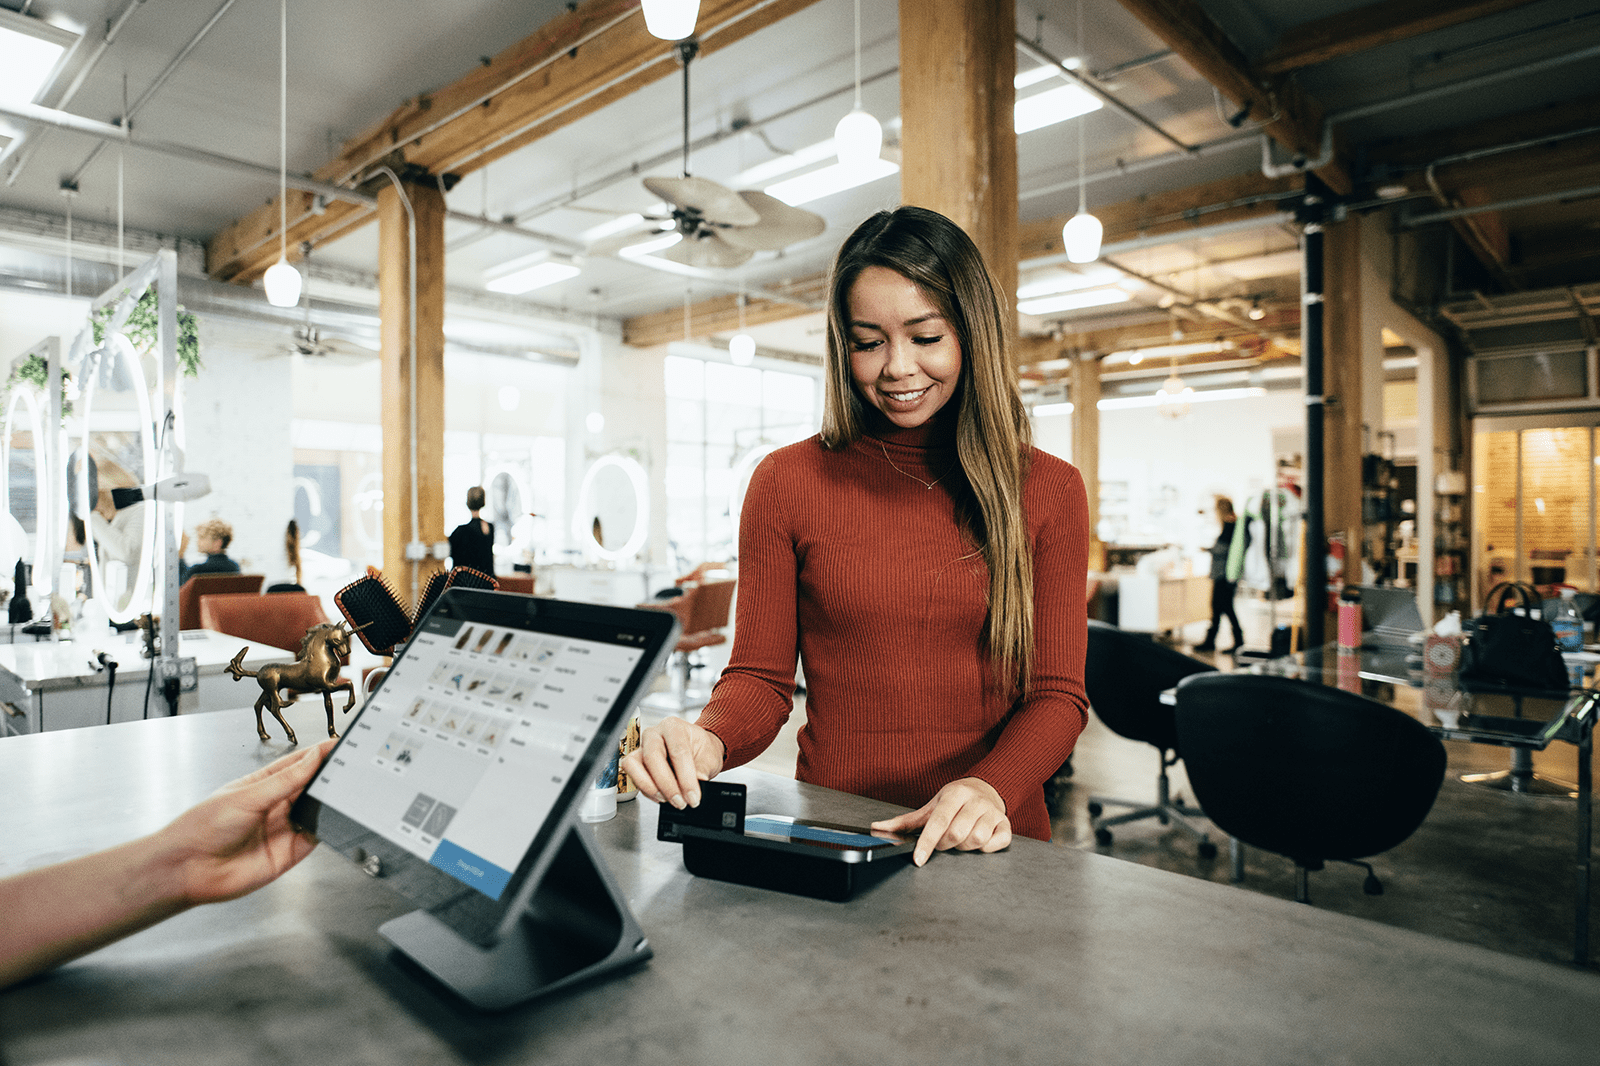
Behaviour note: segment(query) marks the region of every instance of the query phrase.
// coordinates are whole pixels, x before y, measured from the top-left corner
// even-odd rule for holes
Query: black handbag
[[[1547,621],[1532,614],[1542,603],[1537,591],[1524,583],[1503,582],[1490,591],[1485,603],[1485,612],[1464,624],[1459,680],[1464,687],[1484,686],[1564,692],[1568,687],[1568,675],[1553,629]]]

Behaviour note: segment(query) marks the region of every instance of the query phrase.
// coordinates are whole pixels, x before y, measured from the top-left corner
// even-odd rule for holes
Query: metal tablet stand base
[[[653,952],[587,831],[575,825],[534,893],[517,931],[487,949],[465,940],[426,911],[418,910],[384,923],[378,932],[434,977],[471,1004],[483,1010],[500,1010],[649,959]]]

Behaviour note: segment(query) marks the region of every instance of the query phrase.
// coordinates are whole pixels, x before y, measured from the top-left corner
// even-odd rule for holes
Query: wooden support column
[[[416,285],[411,287],[413,224],[395,184],[386,182],[378,191],[382,427],[384,576],[403,600],[412,606],[427,575],[442,568],[442,561],[430,558],[414,563],[405,556],[406,544],[419,541],[429,547],[445,539],[443,486],[444,378],[443,374],[445,269],[445,199],[436,184],[404,184],[414,217]],[[412,420],[411,320],[415,295],[415,427]],[[416,523],[412,519],[412,487],[417,494]],[[412,461],[413,431],[415,436],[415,468]]]
[[[1084,358],[1081,354],[1074,357],[1071,369],[1070,396],[1073,405],[1071,429],[1072,435],[1072,461],[1082,475],[1087,497],[1090,538],[1090,570],[1105,570],[1104,549],[1097,535],[1098,522],[1099,486],[1098,472],[1099,460],[1100,424],[1098,404],[1101,395],[1100,362],[1098,358]]]
[[[1001,284],[1008,303],[1014,306],[1018,257],[1018,188],[1014,104],[1016,9],[987,0],[900,0],[901,201],[948,215],[970,235]]]
[[[1326,225],[1324,252],[1325,288],[1325,341],[1324,394],[1328,397],[1324,426],[1324,498],[1325,530],[1329,536],[1344,531],[1346,548],[1345,584],[1360,584],[1363,528],[1362,515],[1362,459],[1365,448],[1363,429],[1363,350],[1359,220],[1353,219]]]

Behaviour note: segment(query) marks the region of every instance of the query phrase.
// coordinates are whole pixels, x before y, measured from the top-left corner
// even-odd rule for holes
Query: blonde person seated
[[[645,796],[680,807],[698,805],[701,782],[752,759],[769,745],[792,711],[797,651],[804,661],[807,689],[806,721],[799,733],[797,779],[914,808],[874,827],[922,834],[913,860],[923,865],[934,850],[997,851],[1016,834],[1048,840],[1051,830],[1042,788],[1070,754],[1087,717],[1084,683],[1088,525],[1084,482],[1075,467],[1032,447],[1030,427],[1016,384],[1006,300],[966,233],[934,211],[905,207],[869,218],[842,245],[830,274],[824,415],[820,435],[774,452],[752,474],[740,524],[738,609],[731,660],[695,724],[673,717],[646,731],[625,765]]]

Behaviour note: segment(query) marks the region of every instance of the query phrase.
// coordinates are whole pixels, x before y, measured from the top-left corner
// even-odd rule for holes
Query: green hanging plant
[[[154,287],[146,289],[123,325],[122,331],[138,351],[148,351],[156,345],[158,338],[158,317],[159,297]],[[202,365],[199,349],[197,316],[179,307],[177,311],[177,361],[183,376],[196,378]],[[93,313],[92,320],[94,342],[97,346],[105,342],[107,328],[120,301],[112,301]]]
[[[34,353],[15,367],[5,381],[3,394],[5,407],[9,407],[11,390],[20,382],[31,384],[41,392],[45,392],[48,382],[48,363],[45,357]],[[63,419],[72,413],[72,404],[68,396],[69,372],[63,367],[61,374],[61,411]]]

